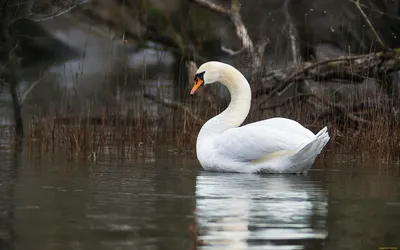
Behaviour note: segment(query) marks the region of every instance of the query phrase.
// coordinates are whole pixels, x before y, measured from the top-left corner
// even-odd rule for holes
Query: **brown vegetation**
[[[236,52],[221,46],[221,50],[237,62],[235,66],[242,71],[249,80],[253,91],[253,105],[247,122],[279,116],[291,118],[300,122],[315,132],[327,124],[332,138],[327,151],[362,152],[367,157],[378,157],[388,159],[399,158],[400,140],[398,133],[400,127],[399,114],[400,110],[398,69],[400,65],[400,51],[396,49],[386,49],[385,45],[365,11],[366,7],[357,1],[351,4],[366,23],[369,36],[375,36],[375,44],[368,54],[343,56],[316,61],[304,62],[301,56],[301,25],[296,25],[290,12],[290,0],[282,2],[284,24],[291,63],[285,69],[275,70],[266,66],[266,49],[271,41],[250,33],[241,14],[240,1],[234,0],[222,6],[210,0],[177,1],[183,6],[164,6],[168,11],[164,12],[149,1],[127,1],[126,5],[116,1],[97,0],[87,4],[83,1],[63,6],[62,11],[52,13],[46,18],[66,12],[74,8],[75,18],[106,22],[114,31],[116,38],[129,43],[132,39],[145,47],[145,41],[155,41],[164,45],[166,49],[172,51],[190,67],[187,74],[191,80],[195,67],[210,58],[202,54],[206,45],[202,39],[207,28],[194,26],[197,21],[206,27],[210,25],[209,13],[227,20],[233,28],[231,32],[235,38],[230,46],[241,46]],[[61,151],[91,159],[107,154],[112,150],[118,155],[125,156],[145,146],[168,145],[182,153],[194,154],[197,134],[204,122],[224,109],[230,100],[215,92],[218,87],[208,86],[194,97],[184,98],[180,101],[164,99],[150,95],[143,96],[166,109],[165,115],[156,119],[150,116],[145,107],[111,107],[101,115],[93,115],[88,111],[78,116],[33,116],[29,121],[26,137],[33,150],[53,153]],[[15,92],[17,81],[17,65],[12,52],[16,43],[9,38],[2,60],[7,62],[8,77],[3,77],[9,84],[15,107],[17,135],[23,136],[20,110],[26,95],[20,101]],[[8,36],[8,25],[14,22],[12,17],[2,15],[8,24],[3,26],[2,37]],[[176,87],[181,89],[190,88],[181,78]],[[188,8],[197,15],[188,15],[182,11]],[[29,18],[33,18],[32,5],[28,12]],[[195,18],[201,11],[204,18]],[[381,52],[371,52],[377,47]]]
[[[195,145],[198,132],[205,121],[222,111],[227,105],[229,99],[222,98],[216,94],[217,86],[208,86],[201,89],[198,95],[187,98],[181,102],[163,99],[150,95],[145,95],[146,98],[153,101],[165,109],[165,115],[155,120],[149,116],[147,110],[143,107],[125,111],[113,111],[112,107],[101,116],[92,116],[89,111],[84,115],[76,117],[57,116],[53,117],[33,117],[29,123],[29,143],[33,149],[49,153],[60,151],[90,159],[111,154],[122,157],[134,153],[144,147],[166,145],[177,152],[195,156]],[[297,93],[268,106],[259,104],[260,100],[254,95],[252,111],[245,123],[277,116],[289,117],[298,121],[315,132],[327,124],[331,137],[331,141],[328,145],[327,151],[345,153],[360,153],[365,157],[375,157],[387,160],[394,160],[399,158],[400,146],[400,139],[397,132],[400,128],[400,122],[398,118],[398,107],[387,97],[385,92],[378,95],[377,99],[366,100],[355,105],[350,102],[337,103],[330,101],[328,97],[321,97],[311,93]],[[294,78],[292,73],[289,77]]]

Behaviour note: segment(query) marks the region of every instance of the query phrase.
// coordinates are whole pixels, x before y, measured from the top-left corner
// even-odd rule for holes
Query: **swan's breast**
[[[205,137],[199,136],[196,145],[196,149],[197,157],[202,167],[207,170],[211,170],[211,169],[215,168],[217,161],[217,156],[215,148],[214,139],[210,136]]]

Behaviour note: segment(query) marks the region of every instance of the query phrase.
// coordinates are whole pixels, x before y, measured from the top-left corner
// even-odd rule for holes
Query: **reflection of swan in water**
[[[327,197],[324,190],[315,183],[309,180],[307,176],[270,176],[248,175],[203,173],[197,177],[196,186],[196,221],[198,233],[198,238],[205,246],[221,246],[225,249],[247,249],[250,245],[259,244],[263,246],[272,245],[280,241],[279,245],[285,243],[290,244],[298,249],[299,245],[295,246],[289,241],[298,243],[302,241],[317,239],[324,239],[328,236],[324,226],[327,214]],[[292,249],[289,245],[284,249]]]

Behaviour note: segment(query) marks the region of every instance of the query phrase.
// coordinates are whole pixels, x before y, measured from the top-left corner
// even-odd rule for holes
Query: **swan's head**
[[[204,85],[213,83],[219,81],[221,76],[221,69],[226,64],[218,62],[208,62],[201,65],[196,72],[194,79],[194,82],[193,87],[190,93],[192,95],[202,86]]]

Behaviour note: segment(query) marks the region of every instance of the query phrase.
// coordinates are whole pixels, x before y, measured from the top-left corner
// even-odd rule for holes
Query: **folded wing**
[[[215,139],[215,151],[222,157],[226,157],[230,159],[235,159],[244,162],[256,161],[272,155],[289,153],[299,149],[302,146],[308,143],[315,138],[315,134],[298,123],[292,120],[284,118],[274,118],[249,124],[241,127],[230,129],[224,132]]]

